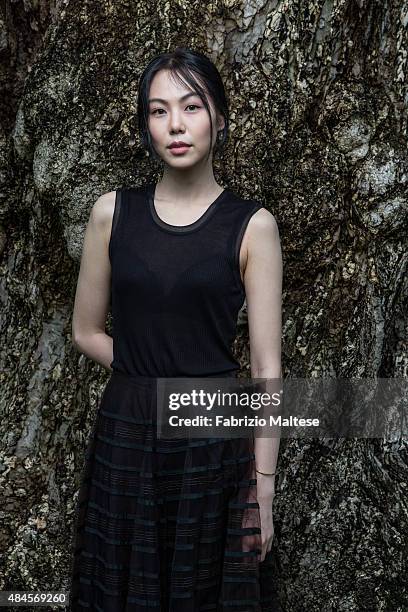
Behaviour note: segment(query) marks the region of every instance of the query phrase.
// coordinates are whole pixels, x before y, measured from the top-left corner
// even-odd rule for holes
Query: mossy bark
[[[181,44],[205,51],[218,65],[228,92],[231,110],[230,140],[223,159],[215,161],[216,178],[245,197],[258,198],[275,215],[280,230],[284,263],[283,324],[283,376],[392,377],[407,378],[407,201],[408,167],[407,8],[403,1],[336,0],[295,2],[156,2],[113,1],[5,2],[2,6],[0,49],[1,115],[0,138],[1,365],[0,484],[3,499],[0,511],[1,590],[59,590],[68,584],[72,520],[85,448],[107,372],[76,352],[71,343],[71,317],[84,231],[91,206],[99,195],[123,185],[136,185],[161,171],[140,147],[137,134],[136,99],[138,77],[147,61],[158,53]],[[278,487],[274,504],[276,575],[283,610],[294,612],[380,610],[405,612],[408,608],[407,565],[408,526],[407,491],[408,462],[406,441],[370,440],[286,440],[281,444]],[[248,373],[248,352],[244,308],[237,350]]]

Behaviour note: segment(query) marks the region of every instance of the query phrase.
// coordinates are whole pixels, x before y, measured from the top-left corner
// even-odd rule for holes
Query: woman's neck
[[[224,188],[216,182],[213,172],[207,176],[200,175],[199,177],[187,177],[181,173],[171,174],[165,172],[156,185],[155,197],[159,200],[170,201],[174,203],[191,202],[206,202],[212,198],[214,199]]]

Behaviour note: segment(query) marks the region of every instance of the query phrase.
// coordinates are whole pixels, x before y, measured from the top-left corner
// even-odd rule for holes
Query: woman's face
[[[207,111],[200,98],[189,87],[177,82],[167,70],[160,70],[154,77],[151,83],[148,110],[148,126],[154,148],[164,162],[174,167],[189,167],[206,158],[210,145],[210,123]],[[213,144],[214,146],[218,130],[224,128],[224,118],[217,113],[209,96],[207,97],[213,123]],[[184,149],[172,149],[168,147],[175,141],[182,141],[190,145]],[[213,159],[211,154],[209,160]]]

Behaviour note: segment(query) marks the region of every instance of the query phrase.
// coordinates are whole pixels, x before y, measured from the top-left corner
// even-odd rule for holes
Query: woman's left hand
[[[264,561],[267,552],[271,550],[274,533],[272,506],[275,493],[275,480],[274,476],[268,476],[257,473],[257,499],[259,506],[261,525],[262,551],[260,562]]]

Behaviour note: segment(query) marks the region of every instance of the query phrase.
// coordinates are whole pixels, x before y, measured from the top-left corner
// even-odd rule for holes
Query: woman
[[[157,610],[161,612],[198,612],[206,610],[275,611],[270,549],[273,536],[272,505],[279,440],[268,438],[252,439],[158,439],[154,421],[156,377],[235,377],[240,366],[231,354],[238,312],[246,296],[249,322],[252,377],[280,378],[282,265],[279,235],[274,216],[254,200],[246,200],[215,182],[212,157],[226,141],[229,117],[224,87],[217,68],[206,56],[188,49],[180,48],[152,59],[139,81],[138,114],[142,144],[165,165],[162,180],[104,194],[93,205],[85,237],[73,316],[73,342],[80,351],[113,372],[104,391],[88,448],[79,496],[71,590],[71,610]],[[112,297],[113,339],[105,333],[105,322]]]

